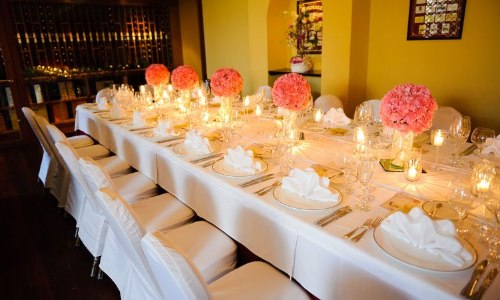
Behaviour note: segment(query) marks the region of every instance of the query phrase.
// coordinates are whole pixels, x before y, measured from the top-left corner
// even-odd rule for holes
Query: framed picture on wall
[[[445,39],[461,39],[465,12],[466,0],[410,0],[410,6],[408,26],[407,37],[408,40]]]
[[[321,54],[322,50],[322,39],[323,17],[323,8],[321,0],[299,0],[297,3],[297,10],[296,29],[297,49],[299,53],[308,54]]]

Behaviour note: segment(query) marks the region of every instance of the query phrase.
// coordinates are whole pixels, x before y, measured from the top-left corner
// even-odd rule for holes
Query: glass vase
[[[279,136],[284,143],[291,145],[295,144],[299,140],[300,134],[300,128],[298,120],[298,112],[293,110],[283,109],[283,118],[280,129]]]
[[[392,146],[391,151],[391,159],[392,157],[391,164],[394,166],[402,168],[405,160],[409,157],[413,147],[413,143],[414,133],[410,131],[410,132],[405,133],[398,130],[394,130]]]

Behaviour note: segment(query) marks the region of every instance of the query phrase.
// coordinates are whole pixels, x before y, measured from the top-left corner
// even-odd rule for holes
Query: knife
[[[490,271],[485,278],[481,286],[478,291],[472,297],[472,299],[477,300],[481,299],[481,298],[483,294],[494,280],[498,272],[498,269],[495,268]]]
[[[321,227],[323,227],[332,222],[342,217],[351,212],[352,212],[352,208],[349,206],[345,206],[320,219],[315,222],[315,224]]]
[[[459,156],[466,156],[472,154],[475,149],[477,149],[477,146],[474,144],[472,145],[463,151],[459,153]]]
[[[485,271],[488,264],[488,260],[483,260],[476,266],[471,277],[469,281],[464,287],[459,294],[464,296],[469,297],[472,295],[475,288],[478,282],[480,277],[484,272]]]
[[[272,174],[267,174],[245,182],[240,184],[239,186],[242,187],[248,187],[255,184],[272,179],[275,175],[276,174],[270,173]]]
[[[219,153],[211,155],[201,158],[190,161],[192,163],[197,163],[209,160],[213,158],[215,158],[223,155],[223,153]]]

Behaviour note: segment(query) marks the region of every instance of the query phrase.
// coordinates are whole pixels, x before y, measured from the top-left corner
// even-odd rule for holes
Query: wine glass
[[[453,156],[453,159],[451,165],[457,167],[464,165],[459,155],[459,150],[466,141],[471,131],[471,122],[469,116],[456,116],[452,121],[448,132],[455,149]]]
[[[481,159],[482,158],[482,154],[481,153],[485,143],[488,138],[495,138],[495,132],[493,129],[481,127],[476,127],[472,133],[471,138],[472,143],[477,146],[478,150],[479,148],[478,155]]]
[[[367,103],[363,103],[356,107],[356,108],[353,120],[354,125],[367,125],[372,121],[373,113],[373,106]]]
[[[354,170],[356,160],[355,159],[350,153],[338,152],[337,152],[335,156],[335,164],[339,170],[343,172],[344,178],[344,194],[348,195],[349,189],[349,178]]]
[[[480,206],[482,202],[478,198],[473,196],[470,192],[468,187],[461,183],[460,179],[453,179],[448,185],[448,193],[446,196],[446,200],[450,205],[457,213],[458,217],[458,225],[456,229],[458,234],[466,234],[468,230],[463,224],[463,219],[467,216],[467,212]]]
[[[442,129],[433,129],[431,132],[431,141],[432,145],[434,145],[436,149],[435,159],[435,163],[432,168],[433,171],[440,171],[441,169],[439,165],[439,151],[441,147],[444,143],[446,139],[447,135],[447,131]]]
[[[493,185],[493,181],[496,175],[496,169],[494,163],[486,159],[482,159],[481,161],[474,163],[473,168],[471,175],[471,193],[478,197],[483,204],[485,204],[487,200]],[[486,237],[490,229],[490,227],[486,224],[485,220],[486,216],[484,216],[481,225],[479,225],[479,232],[482,237]]]
[[[495,228],[491,238],[488,240],[489,244],[489,257],[494,260],[500,260],[500,235],[499,231],[500,215],[500,178],[496,178],[496,180],[493,185],[490,195],[485,199],[484,204],[489,211],[494,214],[495,220]]]
[[[361,194],[358,198],[358,203],[354,206],[356,210],[363,211],[370,211],[370,207],[367,202],[373,198],[373,196],[369,194],[369,188],[368,186],[373,174],[375,166],[376,158],[369,154],[362,154],[357,157],[356,164],[356,168],[358,179],[362,186]]]

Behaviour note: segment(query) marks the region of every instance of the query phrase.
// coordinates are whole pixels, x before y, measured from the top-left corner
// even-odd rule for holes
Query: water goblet
[[[466,141],[470,134],[471,130],[471,122],[469,116],[455,116],[450,126],[448,134],[451,139],[451,141],[454,145],[455,150],[453,156],[451,166],[458,167],[464,165],[460,158],[459,151],[461,147]]]
[[[349,191],[349,182],[351,174],[354,170],[355,166],[355,159],[350,153],[338,152],[335,155],[335,164],[339,170],[343,172],[344,178],[344,194],[348,195]]]
[[[435,162],[432,168],[433,171],[440,171],[441,169],[439,165],[439,151],[441,147],[442,146],[443,146],[447,137],[447,131],[442,129],[433,129],[431,133],[431,141],[432,145],[434,145],[436,149],[435,153]]]
[[[473,165],[473,169],[471,175],[471,182],[470,180],[472,194],[478,197],[484,205],[492,186],[493,181],[496,175],[496,171],[494,163],[486,159],[482,159],[481,161],[477,162]],[[486,222],[486,210],[482,219],[482,223],[479,227],[479,232],[482,238],[486,238],[490,229]]]
[[[495,227],[493,232],[491,236],[488,240],[489,246],[489,258],[497,262],[498,263],[500,259],[500,234],[499,230],[500,218],[500,178],[496,178],[495,182],[493,184],[490,195],[485,199],[484,204],[487,209],[494,215],[495,221]]]
[[[478,198],[473,196],[465,185],[461,183],[459,179],[453,179],[448,185],[448,193],[446,196],[446,200],[450,205],[456,212],[458,217],[457,226],[456,230],[458,234],[464,235],[464,234],[468,233],[468,229],[463,225],[463,221],[467,215],[467,212],[480,206],[481,202]]]
[[[369,154],[362,154],[357,157],[356,164],[356,168],[358,179],[362,186],[361,193],[362,194],[358,197],[358,201],[354,207],[360,211],[369,211],[370,207],[367,203],[374,197],[369,194],[369,188],[368,186],[372,178],[375,166],[376,158]]]
[[[473,144],[477,146],[478,150],[478,157],[483,158],[482,154],[482,150],[487,139],[490,138],[495,138],[495,132],[493,129],[481,127],[476,127],[472,133],[471,136],[471,140]]]
[[[363,103],[356,107],[356,108],[353,120],[354,125],[363,125],[361,124],[367,125],[372,121],[373,115],[373,106],[367,103]]]

